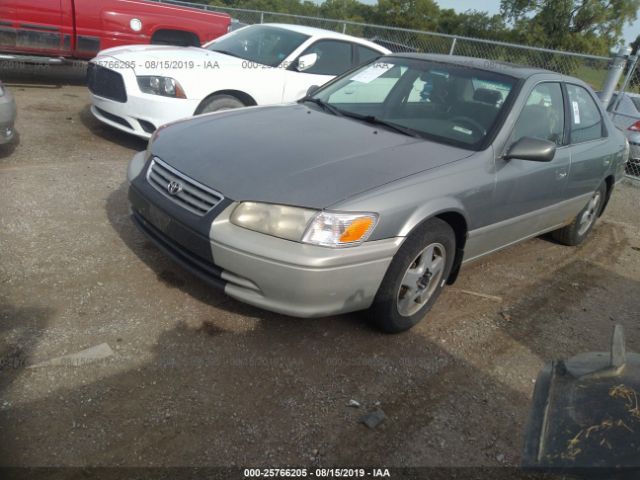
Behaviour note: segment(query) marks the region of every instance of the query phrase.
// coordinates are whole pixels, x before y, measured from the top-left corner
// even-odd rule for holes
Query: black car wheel
[[[423,224],[407,238],[394,257],[384,278],[371,307],[368,311],[368,316],[379,328],[389,333],[402,332],[412,327],[420,321],[432,307],[445,284],[452,267],[455,253],[455,235],[453,229],[445,222],[434,217]]]

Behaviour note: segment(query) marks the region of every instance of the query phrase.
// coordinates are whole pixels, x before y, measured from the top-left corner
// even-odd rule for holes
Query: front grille
[[[122,103],[127,102],[127,95],[122,75],[114,71],[93,63],[89,63],[87,71],[87,84],[89,89],[93,94]]]
[[[154,157],[147,171],[147,180],[156,190],[174,202],[186,209],[198,215],[203,215],[209,211],[225,198],[219,193],[191,179],[168,165],[158,158]],[[180,186],[175,193],[169,194],[169,186],[176,183]]]

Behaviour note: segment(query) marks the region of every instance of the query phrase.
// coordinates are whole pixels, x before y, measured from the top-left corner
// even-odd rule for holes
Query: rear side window
[[[559,145],[563,144],[564,121],[564,108],[562,91],[559,83],[543,83],[536,86],[530,94],[513,130],[511,142],[515,142],[523,137],[528,137],[551,141]]]
[[[313,66],[301,73],[307,73],[321,75],[338,75],[348,70],[352,67],[352,44],[347,42],[331,40],[321,40],[309,47],[302,55],[313,53],[317,53],[318,57],[316,62]]]
[[[571,143],[579,143],[598,139],[603,137],[603,120],[599,110],[594,100],[587,90],[577,85],[567,84],[567,88],[571,123]]]

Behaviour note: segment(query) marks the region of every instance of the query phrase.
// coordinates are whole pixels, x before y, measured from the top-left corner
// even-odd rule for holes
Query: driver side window
[[[305,50],[301,56],[313,53],[317,53],[318,57],[316,62],[312,67],[305,70],[301,73],[321,75],[331,75],[335,76],[345,72],[351,68],[353,64],[352,59],[352,44],[343,41],[329,40],[320,40]]]
[[[524,137],[536,138],[553,142],[557,145],[562,145],[564,138],[564,108],[562,91],[559,83],[551,82],[537,85],[529,96],[526,103],[515,124],[510,143],[514,143]]]

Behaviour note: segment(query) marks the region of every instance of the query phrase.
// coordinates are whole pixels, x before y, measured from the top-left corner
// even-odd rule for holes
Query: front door
[[[505,245],[548,229],[563,222],[564,218],[560,204],[564,199],[571,161],[571,148],[566,144],[565,133],[565,114],[563,92],[559,82],[544,82],[533,87],[514,127],[507,148],[524,136],[551,141],[557,144],[555,156],[551,162],[539,162],[512,158],[507,160],[501,157],[496,159],[496,185],[491,216],[495,227],[496,242]]]
[[[63,49],[62,20],[62,5],[61,0],[1,0],[0,5],[0,50],[5,51],[46,55],[59,55]]]
[[[318,41],[309,46],[298,58],[312,53],[317,54],[317,59],[314,65],[303,71],[298,70],[298,59],[296,59],[285,73],[285,83],[283,89],[282,102],[293,102],[305,96],[308,88],[314,85],[320,86],[342,73],[350,69],[354,65],[353,50],[353,44],[349,42],[328,39]]]

